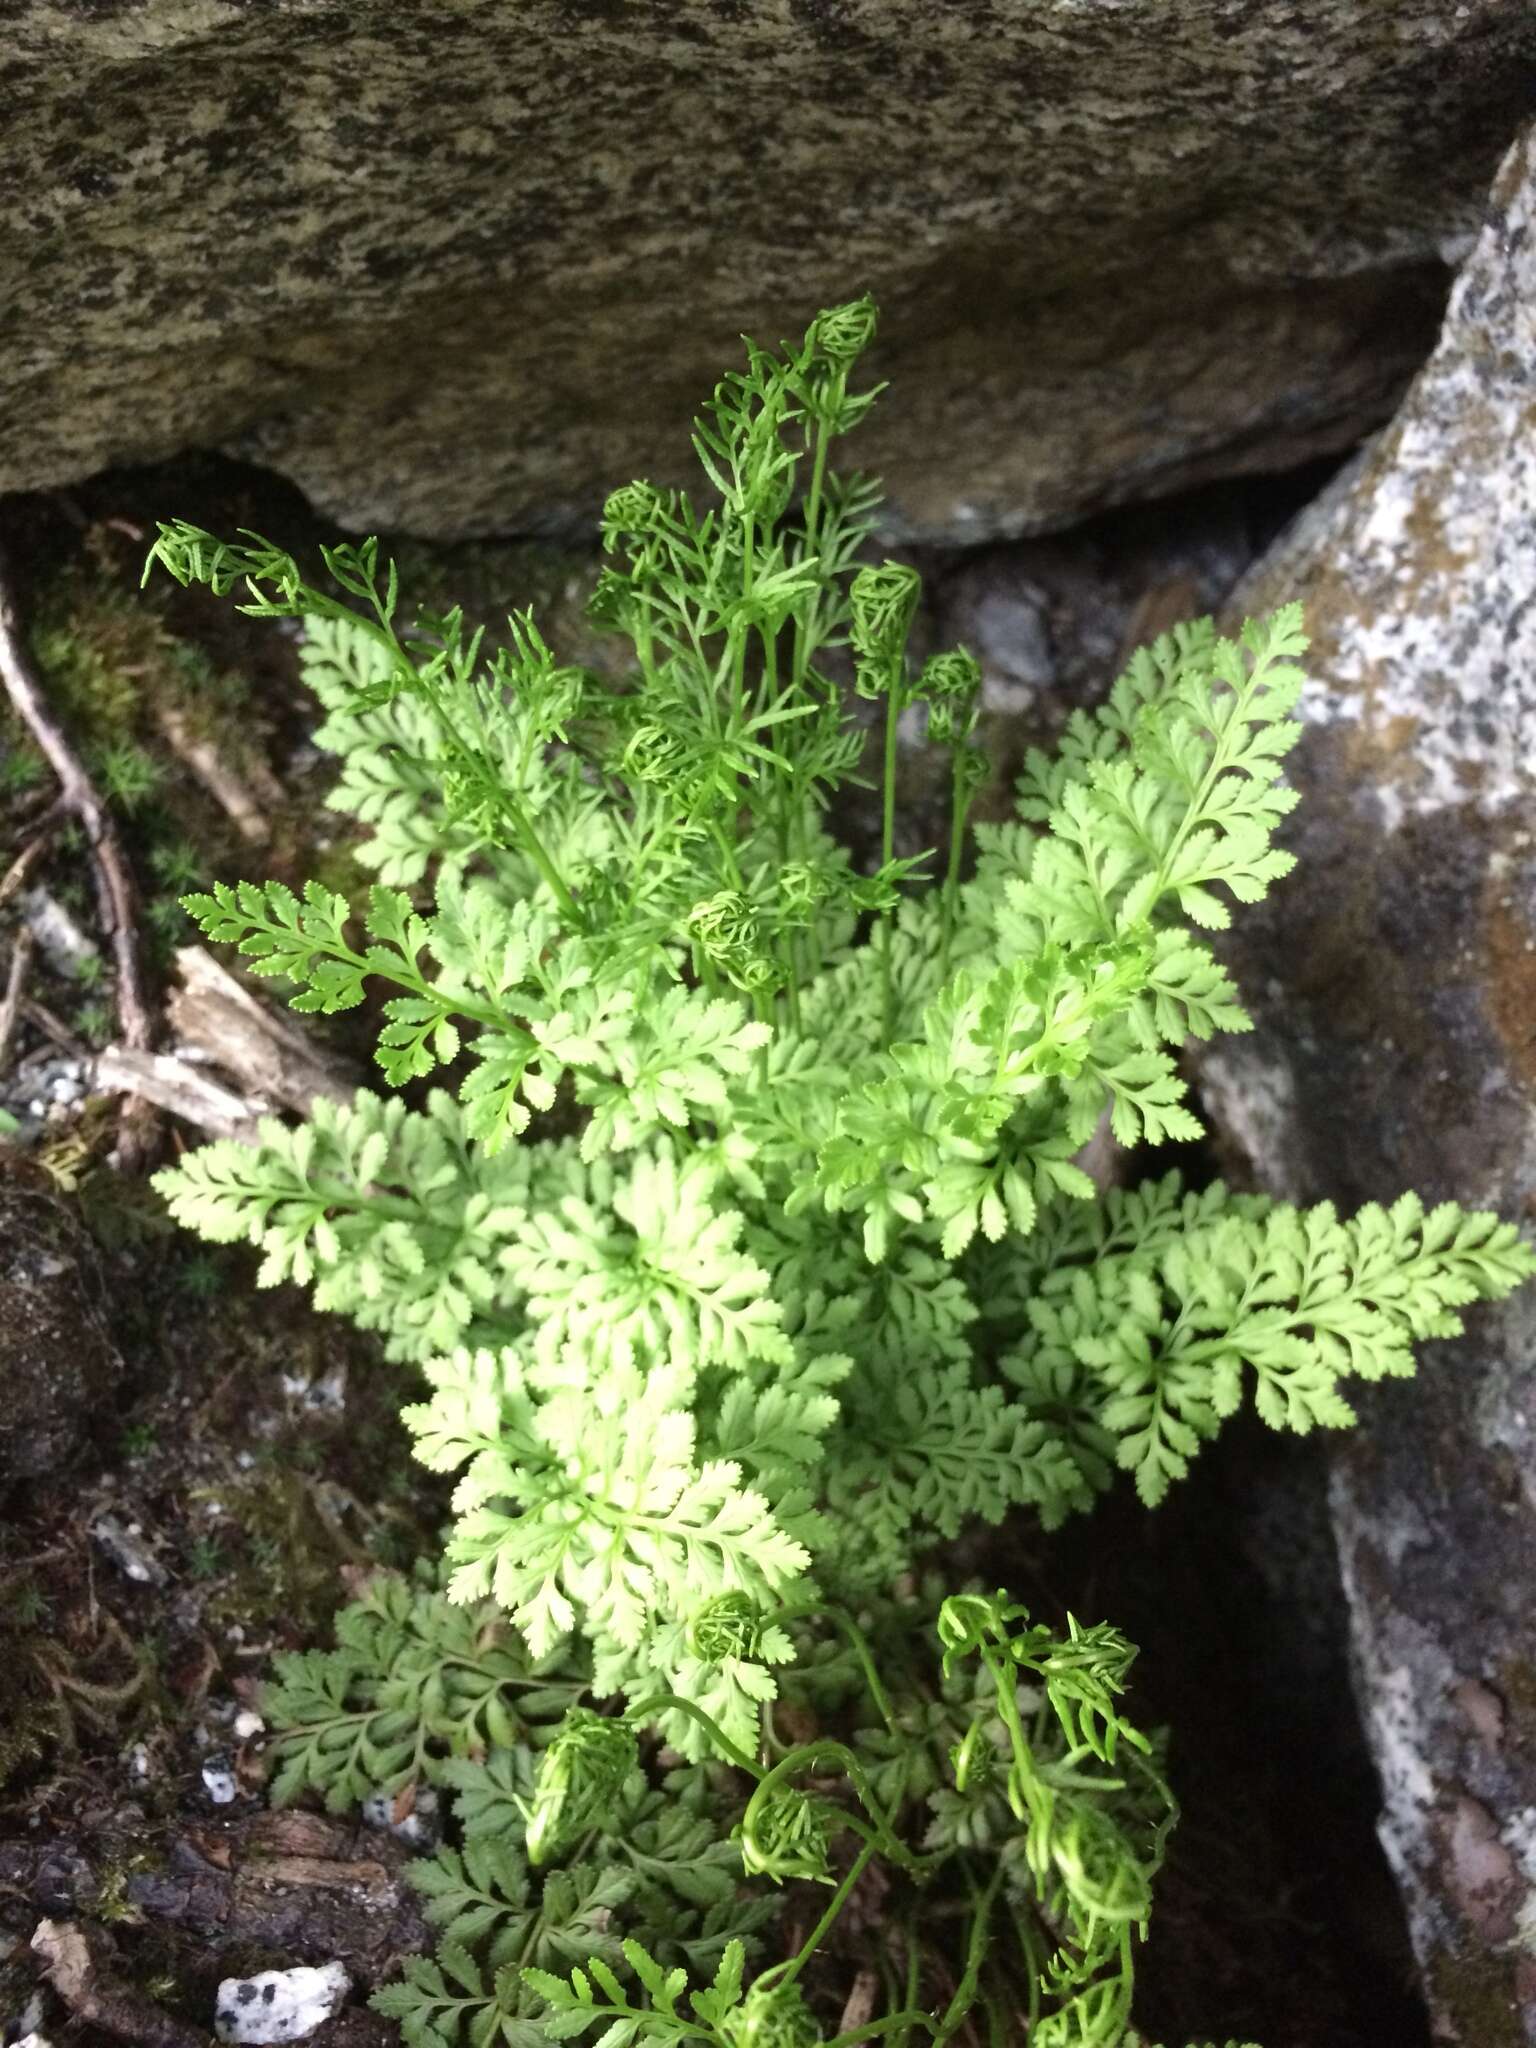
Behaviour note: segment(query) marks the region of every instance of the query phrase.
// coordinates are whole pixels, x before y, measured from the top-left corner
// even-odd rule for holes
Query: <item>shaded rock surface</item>
[[[95,1248],[68,1208],[43,1187],[8,1172],[0,1159],[0,1492],[16,1482],[44,1477],[63,1469],[82,1446],[100,1406],[124,1371],[104,1321],[105,1285]]]
[[[1387,411],[1433,335],[1446,261],[1465,247],[1497,156],[1531,98],[1536,20],[1523,0],[1401,0],[1390,8],[1283,0],[974,0],[781,0],[577,7],[564,0],[269,0],[22,0],[8,11],[0,83],[11,117],[0,131],[0,320],[7,402],[0,414],[0,489],[44,486],[192,446],[217,447],[280,468],[342,521],[452,534],[583,525],[616,477],[678,471],[691,412],[749,330],[769,338],[868,286],[887,309],[879,364],[901,397],[863,438],[859,461],[889,477],[899,531],[954,540],[1041,530],[1101,505],[1345,447]]]
[[[1271,1189],[1304,1198],[1389,1199],[1405,1187],[1526,1218],[1536,1206],[1536,142],[1529,133],[1502,165],[1487,223],[1455,287],[1441,340],[1398,415],[1238,594],[1245,610],[1301,597],[1315,644],[1295,778],[1305,793],[1291,835],[1301,868],[1239,932],[1233,952],[1259,1028],[1205,1058],[1205,1088],[1216,1118]],[[1481,2048],[1536,2043],[1536,1290],[1528,1288],[1497,1312],[1477,1312],[1465,1342],[1426,1348],[1416,1384],[1361,1390],[1362,1427],[1338,1445],[1331,1498],[1352,1620],[1358,1690],[1383,1789],[1382,1836],[1402,1887],[1439,2037]]]

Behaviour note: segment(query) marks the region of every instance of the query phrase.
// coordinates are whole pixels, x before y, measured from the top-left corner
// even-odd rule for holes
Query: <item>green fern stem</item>
[[[812,462],[812,471],[805,512],[805,536],[807,555],[814,559],[818,574],[817,589],[807,602],[803,615],[797,616],[794,679],[797,691],[803,688],[813,646],[824,578],[820,536],[821,504],[831,437],[830,430],[824,418],[818,420]]]
[[[955,748],[952,758],[952,788],[950,834],[947,863],[941,898],[942,918],[941,978],[947,979],[952,941],[957,912],[959,881],[964,855],[965,835],[975,787],[964,748]]]
[[[914,1933],[913,1918],[909,1913],[904,1928],[907,1949],[904,1994],[901,2004],[903,2010],[909,2012],[917,2008],[920,1987],[921,1965],[921,1950]],[[903,2047],[908,2035],[904,2031],[899,2040]]]
[[[888,867],[893,858],[897,765],[897,742],[902,693],[901,686],[904,657],[898,656],[891,669],[888,686],[883,769],[881,859],[882,867]],[[883,1039],[888,1044],[894,1034],[895,1015],[893,966],[893,931],[897,910],[893,906],[880,914]]]
[[[938,2026],[931,2015],[914,2008],[886,2016],[881,2020],[869,2022],[858,2028],[846,2031],[821,2044],[821,2048],[855,2048],[855,2044],[901,2029],[904,2033],[914,2026],[923,2026],[931,2036],[937,2036]]]
[[[588,929],[587,921],[576,899],[560,875],[535,828],[522,810],[511,798],[505,798],[505,803],[512,828],[518,835],[526,852],[551,890],[562,910],[577,932],[585,933]]]
[[[648,1696],[628,1710],[624,1718],[629,1724],[637,1729],[660,1713],[668,1711],[680,1712],[704,1730],[728,1760],[761,1782],[763,1775],[761,1767],[736,1746],[713,1717],[695,1703],[668,1692]]]
[[[532,860],[576,930],[585,931],[587,922],[522,807],[503,789],[493,768],[459,731],[431,677],[417,666],[391,624],[393,604],[383,608],[375,595],[372,600],[377,617],[370,619],[320,593],[304,590],[310,609],[335,619],[360,626],[377,640],[396,666],[409,672],[410,685],[427,702],[450,754],[460,760],[493,797],[527,856]]]
[[[793,1983],[807,1962],[811,1960],[841,1913],[859,1879],[877,1852],[877,1843],[865,1840],[844,1878],[838,1886],[821,1917],[794,1956],[762,1972],[758,1980],[759,1984],[770,1983],[781,1989]]]
[[[803,700],[825,579],[820,533],[822,501],[832,434],[824,412],[818,416],[812,444],[812,466],[804,513],[804,559],[816,563],[817,588],[795,608],[790,691],[795,702]],[[804,806],[795,776],[789,777],[787,787],[791,855],[799,861],[805,857]],[[812,976],[820,972],[823,963],[819,938],[814,922],[805,938]],[[800,933],[792,936],[793,987],[804,973]],[[835,372],[837,400],[840,404],[846,384],[846,369]],[[796,985],[791,1012],[797,1028],[798,989]]]
[[[750,630],[737,625],[732,632],[732,670],[734,689],[734,716],[738,726],[744,721],[746,713],[746,665]],[[741,595],[744,608],[753,591],[755,526],[754,517],[749,510],[742,514],[742,548]]]
[[[797,798],[797,775],[791,754],[788,773],[774,778],[771,791],[774,839],[781,868],[791,860],[794,814]],[[784,990],[790,1027],[797,1032],[801,1029],[799,990],[805,971],[801,932],[792,929],[781,942],[777,952],[784,972]],[[763,704],[773,706],[778,696],[778,634],[763,627],[759,632],[763,653]],[[788,749],[788,741],[780,741],[781,748]]]
[[[521,805],[502,786],[493,765],[460,736],[436,689],[420,671],[415,671],[421,691],[433,713],[450,751],[458,755],[474,774],[481,787],[491,793],[519,845],[530,858],[576,932],[585,932],[588,928],[584,914],[557,869],[538,832]]]
[[[696,940],[692,946],[692,957],[695,980],[701,983],[710,997],[718,997],[722,992],[719,978],[709,957]]]
[[[807,814],[812,800],[802,792],[797,781],[792,781],[790,787],[790,852],[796,861],[805,861],[809,850],[809,836],[807,830]],[[813,979],[823,970],[824,958],[819,929],[813,911],[811,921],[803,936],[809,963],[809,976]]]
[[[974,2004],[989,1931],[992,1911],[1006,1868],[1005,1859],[999,1855],[994,1858],[993,1870],[985,1886],[973,1896],[973,1907],[964,1972],[934,2036],[935,2048],[940,2048],[960,2027]]]
[[[844,1634],[863,1672],[870,1697],[890,1733],[897,1733],[897,1724],[889,1695],[879,1675],[868,1640],[850,1615],[844,1610],[829,1603],[811,1601],[778,1609],[767,1618],[767,1622],[785,1625],[797,1620],[819,1617],[829,1620]]]

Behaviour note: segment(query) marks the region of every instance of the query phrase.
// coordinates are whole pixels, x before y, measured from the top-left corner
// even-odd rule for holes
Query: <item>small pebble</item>
[[[264,1972],[247,1979],[228,1978],[219,1984],[215,2012],[215,2031],[222,2042],[259,2045],[303,2040],[331,2018],[351,1990],[348,1972],[338,1960],[317,1968],[304,1966]]]
[[[362,1804],[361,1816],[366,1826],[387,1831],[396,1840],[413,1847],[427,1849],[435,1847],[440,1837],[440,1815],[438,1795],[432,1787],[417,1786],[411,1810],[401,1819],[394,1819],[397,1794],[381,1789],[369,1794]]]
[[[11,2048],[53,2048],[51,2044],[40,2030],[44,2007],[42,1993],[36,1990],[21,2010],[8,2021],[0,2023],[0,2042],[11,2044]]]
[[[281,1374],[280,1385],[285,1395],[309,1412],[334,1414],[343,1412],[346,1404],[347,1384],[346,1365],[342,1363],[315,1377],[292,1373]]]
[[[220,1756],[211,1759],[202,1766],[201,1775],[205,1789],[211,1801],[216,1805],[226,1805],[232,1803],[238,1795],[238,1782],[226,1758]]]
[[[55,971],[68,977],[74,977],[86,963],[100,960],[99,950],[59,900],[43,887],[35,886],[23,892],[19,900],[22,913],[45,959]]]
[[[91,1534],[125,1575],[136,1583],[163,1586],[167,1578],[166,1572],[141,1541],[142,1529],[137,1523],[126,1526],[115,1515],[103,1514],[91,1525]]]
[[[261,1715],[246,1707],[236,1714],[232,1724],[232,1732],[237,1740],[248,1741],[265,1732],[266,1725]]]

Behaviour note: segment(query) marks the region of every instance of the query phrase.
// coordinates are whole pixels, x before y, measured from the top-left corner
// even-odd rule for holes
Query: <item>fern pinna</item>
[[[407,1422],[426,1465],[458,1476],[443,1585],[373,1595],[343,1620],[339,1649],[285,1659],[272,1698],[283,1796],[440,1782],[457,1794],[458,1839],[418,1871],[443,1946],[377,1995],[414,2045],[571,2039],[791,2046],[975,2033],[1061,2048],[1131,2043],[1134,1954],[1174,1810],[1155,1742],[1120,1713],[1132,1648],[1109,1626],[1042,1628],[1006,1597],[935,1582],[951,1538],[1019,1509],[1057,1526],[1127,1472],[1153,1505],[1245,1398],[1277,1429],[1348,1424],[1347,1382],[1411,1372],[1413,1341],[1456,1334],[1464,1305],[1508,1292],[1534,1263],[1510,1225],[1408,1197],[1348,1218],[1167,1178],[1101,1194],[1078,1157],[1102,1122],[1123,1148],[1199,1134],[1175,1057],[1182,1043],[1248,1024],[1210,937],[1292,865],[1276,846],[1305,642],[1294,606],[1230,639],[1191,624],[1138,654],[1099,711],[1076,713],[1054,758],[1030,755],[1011,822],[975,825],[979,667],[963,649],[911,662],[916,573],[865,560],[879,492],[828,461],[876,396],[851,384],[876,320],[868,300],[820,314],[797,346],[749,349],[695,426],[710,502],[635,482],[608,500],[592,619],[631,650],[623,683],[560,662],[526,614],[489,646],[459,616],[410,613],[373,543],[326,549],[323,585],[263,540],[164,526],[151,562],[305,626],[304,663],[373,886],[360,906],[325,888],[245,882],[186,899],[206,935],[287,984],[299,1011],[340,1011],[384,989],[377,1060],[396,1096],[374,1094],[190,1154],[158,1181],[179,1220],[212,1239],[256,1244],[264,1283],[296,1279],[415,1369]],[[901,719],[917,707],[948,762],[952,830],[936,858],[895,854]],[[863,873],[826,824],[866,754],[873,705],[881,858]]]

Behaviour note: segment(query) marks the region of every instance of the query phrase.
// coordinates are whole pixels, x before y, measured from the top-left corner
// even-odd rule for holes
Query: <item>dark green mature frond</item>
[[[455,1607],[438,1589],[382,1574],[337,1617],[335,1650],[278,1654],[275,1679],[264,1688],[262,1709],[273,1729],[273,1798],[281,1805],[312,1792],[336,1813],[358,1805],[371,1795],[444,1782],[454,1761],[537,1740],[539,1730],[559,1720],[587,1682],[578,1664],[533,1661],[495,1607]]]

